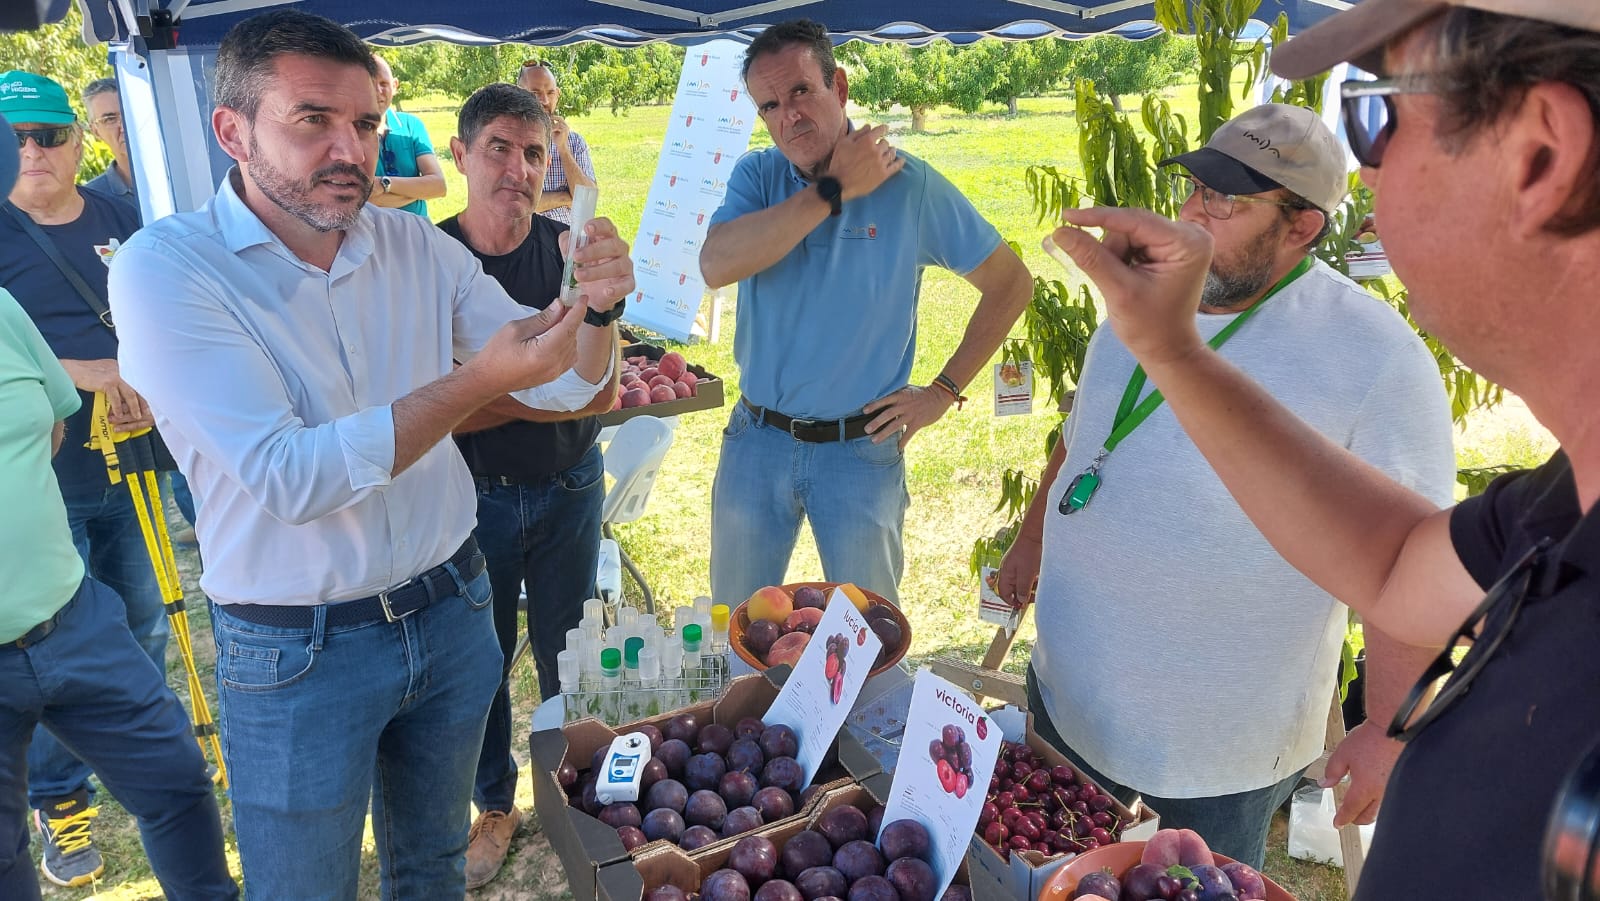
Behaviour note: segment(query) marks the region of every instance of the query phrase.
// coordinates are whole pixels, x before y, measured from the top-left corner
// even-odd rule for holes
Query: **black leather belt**
[[[71,603],[69,600],[69,604],[64,606],[45,621],[34,627],[20,637],[7,644],[20,649],[25,649],[42,641],[55,631]]]
[[[486,490],[501,487],[520,487],[522,483],[509,477],[503,476],[474,476],[475,487],[479,490]]]
[[[766,424],[786,432],[794,439],[811,443],[822,443],[857,439],[867,435],[866,426],[877,414],[863,414],[842,419],[817,420],[793,418],[773,410],[759,407],[742,397],[742,402]]]
[[[463,582],[470,582],[483,572],[486,564],[474,536],[469,538],[446,563],[436,566],[406,582],[371,597],[323,605],[327,611],[325,625],[329,627],[345,627],[386,621],[396,623],[438,599],[459,594],[457,581],[446,568],[447,564],[454,564]],[[311,628],[318,605],[299,606],[249,604],[234,604],[223,607],[229,615],[260,625],[283,628]]]

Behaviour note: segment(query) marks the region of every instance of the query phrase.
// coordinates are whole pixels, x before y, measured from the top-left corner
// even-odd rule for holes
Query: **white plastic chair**
[[[642,415],[625,421],[616,431],[605,451],[605,469],[614,481],[604,500],[602,508],[602,533],[604,538],[616,541],[613,525],[635,521],[642,516],[662,462],[673,441],[674,431],[672,424],[652,416]],[[618,542],[620,561],[639,585],[645,599],[647,611],[654,613],[653,595],[641,571]]]

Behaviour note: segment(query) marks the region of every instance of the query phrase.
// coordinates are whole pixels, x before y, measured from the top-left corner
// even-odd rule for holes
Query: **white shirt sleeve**
[[[512,299],[497,281],[483,272],[481,264],[460,242],[448,238],[434,242],[437,261],[459,273],[455,281],[458,286],[453,308],[453,353],[456,360],[465,363],[476,355],[494,334],[507,323],[529,317],[528,309]],[[588,405],[610,380],[614,357],[599,383],[589,383],[574,369],[569,369],[552,382],[511,393],[512,397],[529,408],[565,412],[578,410]],[[575,309],[572,314],[583,315]]]
[[[303,524],[346,508],[390,483],[396,447],[391,406],[372,406],[325,423],[309,426],[296,412],[289,393],[268,353],[221,301],[222,287],[185,265],[177,254],[164,254],[150,243],[136,242],[120,249],[110,270],[109,286],[119,334],[119,360],[122,377],[146,399],[170,442],[187,445],[239,485],[271,516],[289,524]]]

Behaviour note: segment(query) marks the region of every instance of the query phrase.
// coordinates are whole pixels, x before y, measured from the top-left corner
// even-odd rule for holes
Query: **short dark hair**
[[[1332,230],[1333,222],[1330,211],[1324,210],[1312,202],[1290,190],[1284,189],[1283,205],[1280,210],[1285,220],[1291,222],[1302,211],[1316,211],[1322,215],[1322,223],[1318,233],[1307,242],[1307,250],[1321,243]]]
[[[458,114],[457,136],[470,148],[481,130],[495,119],[507,116],[529,123],[539,123],[544,127],[547,143],[552,139],[552,123],[549,115],[534,95],[516,85],[499,83],[492,83],[474,92],[466,101]]]
[[[751,43],[745,53],[741,68],[741,78],[747,81],[750,68],[755,60],[762,56],[779,52],[792,45],[799,44],[809,47],[821,71],[824,85],[831,88],[837,68],[831,39],[825,26],[810,19],[795,19],[772,25],[760,33]]]
[[[92,98],[105,93],[119,93],[119,88],[115,79],[107,77],[91,81],[83,90],[81,94],[81,100],[86,109]]]
[[[1594,121],[1596,147],[1600,149],[1600,33],[1530,19],[1455,7],[1424,27],[1431,35],[1431,55],[1426,71],[1442,101],[1437,133],[1441,146],[1453,154],[1518,107],[1529,89],[1542,82],[1567,83],[1585,97]],[[1589,183],[1580,190],[1576,208],[1547,224],[1554,233],[1570,236],[1600,229],[1600,151],[1592,151]]]
[[[370,49],[353,32],[328,18],[294,10],[278,10],[255,15],[236,24],[224,36],[217,54],[214,75],[216,104],[239,111],[252,122],[258,112],[266,80],[280,55],[302,55],[360,66],[373,78],[378,74]]]

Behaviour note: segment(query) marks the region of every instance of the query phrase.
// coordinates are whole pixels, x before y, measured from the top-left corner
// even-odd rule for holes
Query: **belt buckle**
[[[817,427],[819,421],[805,419],[791,418],[788,431],[791,438],[797,440],[801,440],[796,433],[797,429],[812,429]]]
[[[396,615],[390,605],[390,594],[409,585],[409,581],[399,586],[381,591],[376,595],[387,622],[392,623],[398,622],[417,612],[416,608]]]

